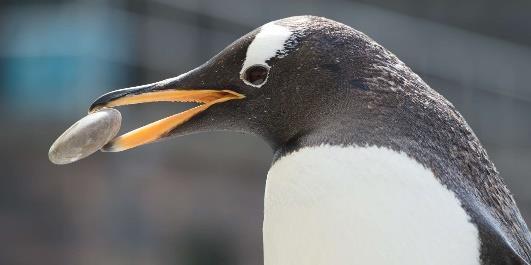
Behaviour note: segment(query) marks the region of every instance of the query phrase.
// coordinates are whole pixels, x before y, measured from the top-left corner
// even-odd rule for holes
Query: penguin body
[[[268,173],[265,197],[264,230],[265,265],[312,264],[450,264],[477,265],[528,264],[531,260],[531,236],[513,198],[476,136],[452,104],[434,90],[393,54],[362,33],[340,23],[320,17],[300,16],[273,21],[243,36],[203,65],[185,74],[153,84],[114,91],[102,96],[92,105],[91,110],[105,107],[157,101],[195,101],[205,104],[131,132],[110,143],[108,150],[119,151],[168,137],[207,131],[234,131],[254,134],[266,140],[275,152],[272,168]]]
[[[266,185],[264,221],[264,253],[266,265],[281,264],[333,264],[337,265],[358,264],[403,264],[418,265],[427,264],[480,265],[480,241],[478,231],[455,194],[442,185],[431,171],[405,154],[382,147],[366,147],[321,145],[303,148],[281,158],[274,164],[269,172]]]

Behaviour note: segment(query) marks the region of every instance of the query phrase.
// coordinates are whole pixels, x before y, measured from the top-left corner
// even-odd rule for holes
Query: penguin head
[[[400,61],[365,35],[345,25],[325,18],[310,16],[297,16],[271,22],[256,29],[231,44],[204,64],[191,71],[173,78],[146,85],[112,91],[98,98],[90,108],[90,112],[106,107],[161,101],[184,102],[198,102],[199,106],[152,123],[116,138],[104,148],[108,151],[120,151],[173,136],[180,136],[199,132],[227,130],[255,134],[261,136],[275,148],[285,145],[294,139],[317,130],[326,130],[339,124],[355,122],[352,118],[361,117],[360,113],[370,112],[370,103],[393,91],[392,83],[404,83],[400,69],[406,69]],[[382,79],[382,73],[388,74]]]

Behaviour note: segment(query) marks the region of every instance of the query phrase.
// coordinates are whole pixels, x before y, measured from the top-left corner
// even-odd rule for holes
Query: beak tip
[[[94,113],[95,112],[101,109],[102,108],[95,105],[91,105],[88,110],[88,114]]]
[[[89,108],[88,112],[91,113],[95,112],[99,110],[108,106],[113,101],[117,99],[128,95],[129,91],[133,89],[127,88],[109,92],[101,96],[94,101]]]
[[[97,111],[100,110],[105,107],[107,102],[108,102],[108,99],[103,97],[99,97],[101,98],[96,99],[90,106],[88,110],[88,113],[92,113]]]

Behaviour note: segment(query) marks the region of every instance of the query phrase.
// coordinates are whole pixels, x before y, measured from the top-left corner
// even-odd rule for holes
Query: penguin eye
[[[266,81],[268,74],[268,68],[262,65],[255,65],[246,69],[244,76],[245,81],[246,81],[251,84],[256,86],[261,85]]]

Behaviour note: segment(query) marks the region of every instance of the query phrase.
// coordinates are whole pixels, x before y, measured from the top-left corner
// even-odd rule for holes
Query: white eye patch
[[[247,84],[255,87],[259,87],[266,83],[265,81],[259,85],[256,85],[249,82],[244,78],[246,70],[250,67],[256,65],[261,65],[268,69],[271,67],[265,62],[272,58],[280,52],[281,54],[285,47],[286,43],[293,33],[291,30],[286,27],[274,24],[274,22],[263,25],[259,32],[249,46],[247,50],[246,57],[240,72],[240,78]]]

